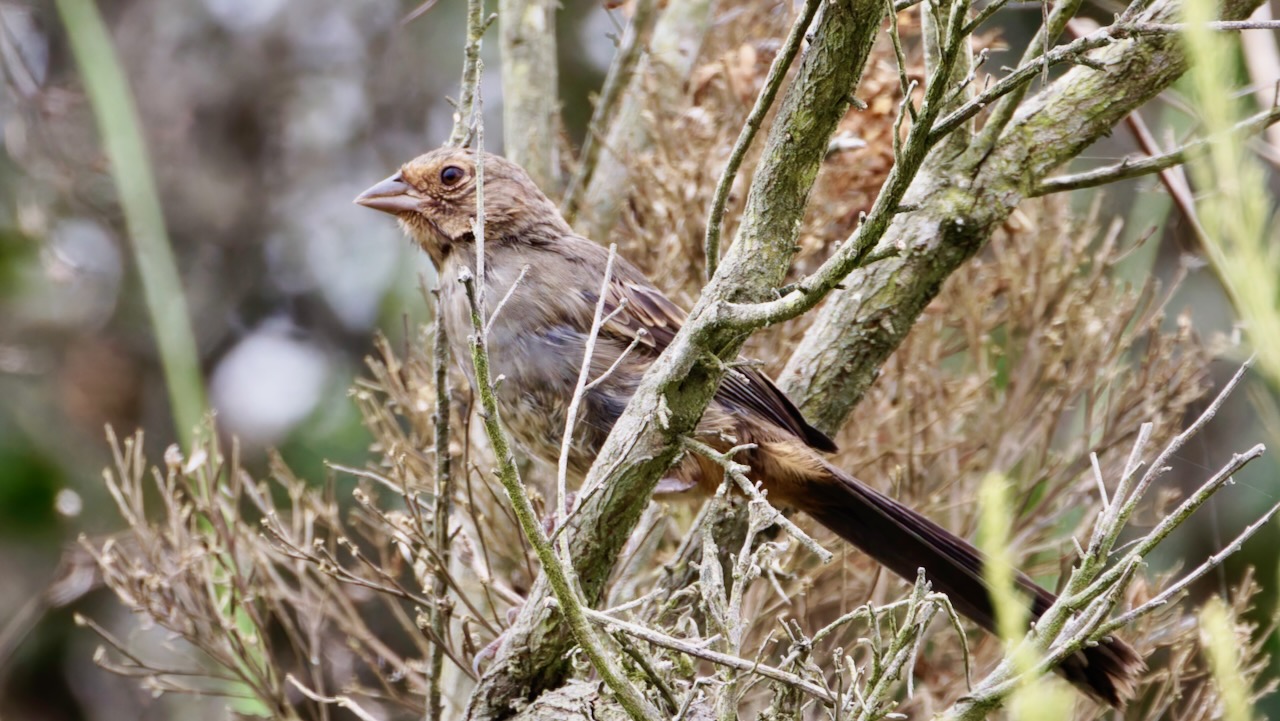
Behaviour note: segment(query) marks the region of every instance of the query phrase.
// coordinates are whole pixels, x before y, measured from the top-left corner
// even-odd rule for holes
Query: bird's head
[[[355,203],[397,216],[405,230],[430,254],[437,265],[453,248],[474,242],[473,228],[477,205],[477,152],[471,149],[443,147],[424,154],[404,164],[398,172],[369,188],[355,199]],[[556,208],[518,165],[496,155],[483,153],[485,238],[495,240],[519,240],[529,231],[551,225],[558,231],[567,231],[567,226]]]

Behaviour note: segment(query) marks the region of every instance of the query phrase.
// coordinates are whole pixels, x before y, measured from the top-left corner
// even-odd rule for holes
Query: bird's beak
[[[370,208],[393,214],[418,211],[421,199],[412,194],[412,187],[404,182],[400,173],[396,173],[369,188],[355,198],[354,203]]]

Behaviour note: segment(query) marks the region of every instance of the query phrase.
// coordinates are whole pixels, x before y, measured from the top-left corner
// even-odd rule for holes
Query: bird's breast
[[[508,296],[508,292],[519,275],[519,270],[496,264],[487,269],[486,301],[490,314],[485,342],[502,422],[514,441],[529,454],[554,464],[558,459],[568,413],[586,351],[588,334],[575,320],[590,317],[593,310],[572,291],[526,275]],[[637,376],[626,367],[585,393],[579,403],[569,461],[575,475],[584,474],[632,394]],[[473,330],[470,304],[458,279],[463,267],[446,265],[441,274],[441,302],[445,304],[445,320],[451,348],[475,390],[476,381],[471,360]],[[602,376],[621,352],[614,340],[597,338],[588,373],[589,382]]]

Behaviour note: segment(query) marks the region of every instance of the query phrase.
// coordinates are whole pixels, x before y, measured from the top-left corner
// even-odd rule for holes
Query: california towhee
[[[523,449],[555,464],[567,407],[574,390],[607,263],[607,249],[575,233],[555,207],[518,166],[496,155],[484,154],[485,286],[488,298],[503,298],[525,266],[531,268],[495,321],[487,338],[492,372],[505,378],[496,388],[506,427]],[[830,464],[821,453],[835,451],[835,443],[812,426],[764,373],[740,364],[727,374],[697,427],[698,439],[724,452],[733,440],[756,447],[738,454],[775,505],[802,510],[904,578],[913,579],[921,567],[936,590],[946,593],[957,610],[988,630],[995,631],[994,611],[983,580],[981,553],[969,543]],[[472,224],[476,214],[475,151],[448,147],[423,154],[359,196],[356,203],[397,216],[403,228],[430,256],[438,271],[446,324],[456,358],[468,358],[467,337],[472,333],[469,304],[457,280],[463,271],[476,269]],[[610,319],[600,331],[591,360],[591,378],[598,378],[625,353],[617,368],[585,395],[569,458],[570,472],[583,477],[648,366],[673,339],[687,315],[627,261],[617,258],[604,305]],[[1115,637],[1068,657],[1058,670],[1081,689],[1116,707],[1134,693],[1134,678],[1145,666],[1132,647]],[[663,485],[715,493],[724,470],[707,459],[687,454],[670,470]],[[1056,598],[1020,573],[1016,582],[1031,597],[1031,614],[1038,618]],[[474,384],[470,363],[463,366]]]

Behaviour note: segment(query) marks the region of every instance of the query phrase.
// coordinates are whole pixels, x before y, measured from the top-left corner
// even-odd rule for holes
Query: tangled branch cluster
[[[1185,432],[1181,419],[1204,394],[1206,357],[1188,323],[1166,324],[1167,290],[1121,284],[1112,272],[1128,250],[1094,213],[1078,222],[1053,198],[975,211],[992,237],[964,247],[949,280],[923,299],[913,331],[870,325],[867,337],[895,341],[875,385],[840,394],[843,409],[825,403],[786,351],[812,335],[810,316],[794,317],[858,266],[860,288],[874,290],[875,272],[909,272],[934,242],[967,239],[960,210],[940,221],[917,206],[925,190],[945,189],[944,163],[929,155],[989,104],[1005,97],[975,140],[992,152],[1031,80],[1054,61],[1092,68],[1089,49],[1112,51],[1126,25],[1029,57],[1002,81],[974,89],[978,71],[961,51],[978,25],[965,3],[937,3],[920,14],[924,67],[905,66],[904,42],[918,30],[904,17],[870,53],[861,87],[874,89],[874,101],[837,119],[810,207],[796,218],[796,262],[775,298],[724,306],[765,328],[748,346],[822,422],[845,415],[860,398],[855,420],[841,428],[838,462],[963,534],[977,527],[977,490],[994,468],[1017,480],[1008,544],[1033,576],[1060,580],[1062,598],[1012,654],[993,639],[978,640],[922,577],[904,593],[862,557],[843,551],[824,564],[832,539],[776,513],[727,455],[723,490],[703,510],[649,503],[609,568],[599,604],[577,589],[571,557],[582,518],[550,507],[557,474],[508,454],[485,381],[477,399],[451,389],[439,331],[426,329],[400,354],[381,342],[353,396],[375,440],[367,468],[338,468],[327,482],[298,480],[278,461],[268,479],[250,479],[231,452],[210,439],[148,471],[138,439],[123,442],[108,482],[129,529],[118,538],[89,543],[109,585],[128,606],[203,654],[201,664],[167,668],[139,656],[104,628],[97,628],[112,649],[101,661],[157,690],[243,695],[279,719],[328,718],[334,704],[361,718],[488,716],[499,706],[528,718],[715,717],[878,719],[894,714],[979,718],[1064,656],[1111,633],[1122,633],[1150,658],[1164,658],[1143,681],[1131,718],[1212,718],[1218,702],[1199,658],[1193,615],[1172,601],[1278,510],[1273,507],[1225,550],[1179,576],[1138,582],[1145,557],[1262,449],[1235,455],[1170,513],[1159,480],[1179,447],[1211,419],[1229,385]],[[718,186],[706,158],[730,162],[736,128],[770,78],[769,65],[783,44],[749,39],[782,37],[793,17],[748,3],[719,11],[722,31],[708,36],[681,92],[640,74],[636,91],[652,101],[649,113],[617,113],[615,123],[640,123],[641,137],[626,157],[632,183],[615,241],[676,298],[695,299],[703,285],[706,216]],[[727,181],[725,237],[764,234],[748,193]],[[569,683],[554,689],[531,688],[544,649],[558,649]],[[1236,626],[1246,679],[1259,694],[1262,659],[1248,626]],[[746,151],[741,177],[777,171],[778,159]],[[484,302],[477,298],[474,363],[484,369]],[[1063,3],[1040,38],[1047,46],[1079,4]],[[1083,700],[1062,717],[1093,718],[1101,711]],[[1246,583],[1230,597],[1236,611],[1246,607],[1254,589]],[[576,645],[570,647],[547,617],[566,618]],[[952,224],[912,246],[902,234]],[[613,176],[599,167],[582,183],[602,183]],[[909,215],[920,225],[896,231],[895,218]],[[673,452],[711,453],[685,440]],[[994,171],[972,166],[976,188]]]

